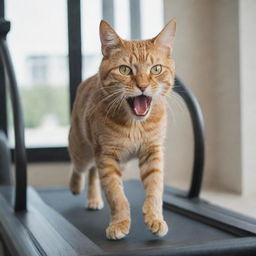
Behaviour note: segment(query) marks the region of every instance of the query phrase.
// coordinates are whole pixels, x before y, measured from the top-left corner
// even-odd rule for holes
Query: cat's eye
[[[131,75],[132,73],[132,69],[129,67],[125,65],[121,65],[119,68],[120,73],[124,75]]]
[[[162,66],[160,65],[156,65],[152,67],[150,71],[151,74],[156,75],[160,74],[162,71]]]

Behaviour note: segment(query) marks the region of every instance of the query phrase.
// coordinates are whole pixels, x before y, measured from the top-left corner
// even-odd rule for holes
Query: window
[[[67,59],[68,49],[67,45],[66,10],[66,2],[62,0],[50,1],[52,0],[42,0],[38,1],[28,0],[24,1],[14,0],[8,0],[6,3],[6,18],[11,21],[12,26],[11,31],[8,36],[8,41],[13,60],[22,100],[24,111],[26,147],[48,147],[53,146],[58,147],[67,145],[67,134],[69,122],[68,81],[68,64]],[[10,139],[13,141],[11,122],[9,128]]]

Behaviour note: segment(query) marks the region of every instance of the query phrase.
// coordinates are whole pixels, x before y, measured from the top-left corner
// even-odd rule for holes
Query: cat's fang
[[[132,97],[128,98],[127,101],[129,105],[133,111],[133,113],[137,116],[145,116],[148,112],[150,108],[152,98],[144,95],[139,95],[141,96]]]

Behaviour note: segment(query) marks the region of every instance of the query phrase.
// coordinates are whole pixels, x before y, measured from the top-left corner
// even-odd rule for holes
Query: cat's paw
[[[103,208],[104,207],[104,203],[101,198],[96,198],[92,199],[89,199],[87,205],[87,209],[92,210],[99,210]]]
[[[84,177],[84,175],[81,175],[75,172],[73,172],[71,177],[70,180],[69,186],[70,190],[74,195],[78,195],[79,194],[83,191],[85,182]]]
[[[145,215],[145,224],[146,224],[148,229],[155,235],[161,237],[165,236],[168,232],[168,226],[166,222],[162,219],[158,219],[151,217],[146,217]]]
[[[120,239],[124,237],[129,233],[130,225],[131,222],[130,219],[128,219],[115,223],[110,223],[109,227],[106,230],[106,235],[108,239],[112,240],[116,240]]]

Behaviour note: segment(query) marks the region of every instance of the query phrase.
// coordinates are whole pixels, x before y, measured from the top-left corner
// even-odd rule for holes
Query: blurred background
[[[82,62],[82,73],[84,79],[97,72],[101,59],[100,42],[98,34],[99,23],[102,18],[107,19],[114,27],[120,36],[126,39],[147,39],[156,35],[173,16],[177,19],[177,32],[174,49],[177,75],[195,94],[202,108],[205,120],[206,138],[206,158],[202,197],[229,208],[256,216],[256,202],[254,198],[256,194],[256,135],[256,103],[255,99],[256,91],[255,77],[256,61],[256,30],[255,26],[256,0],[251,0],[81,0]],[[69,80],[67,22],[67,1],[61,0],[23,0],[5,0],[5,16],[13,24],[8,40],[13,59],[25,111],[26,145],[32,151],[40,152],[35,160],[31,159],[29,166],[29,184],[39,186],[67,185],[69,176],[70,163],[58,156],[58,162],[44,155],[44,149],[66,148],[70,114],[69,101],[70,93]],[[173,93],[170,100],[170,110],[166,145],[165,180],[167,184],[187,189],[190,181],[193,156],[193,139],[189,115],[181,99]],[[124,174],[125,178],[140,178],[136,163],[131,163]],[[8,114],[8,132],[11,143],[13,143],[12,119]]]

